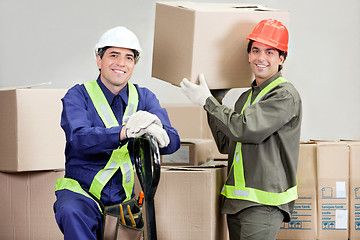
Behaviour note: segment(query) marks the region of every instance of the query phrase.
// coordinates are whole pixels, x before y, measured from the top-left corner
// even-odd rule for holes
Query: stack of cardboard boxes
[[[175,154],[162,156],[162,170],[159,185],[156,194],[155,201],[157,228],[158,239],[171,240],[183,239],[224,240],[228,238],[227,228],[225,216],[221,211],[222,198],[220,193],[227,176],[227,167],[223,160],[227,159],[227,155],[220,154],[217,149],[206,120],[206,114],[203,108],[193,105],[180,105],[174,104],[164,106],[168,113],[172,125],[178,131],[181,141],[180,149]],[[217,159],[215,165],[213,159]]]
[[[61,100],[66,90],[26,89],[8,89],[0,90],[0,173],[0,213],[1,217],[0,224],[0,238],[5,240],[24,239],[62,239],[62,235],[57,226],[52,208],[55,198],[54,192],[56,179],[64,175],[64,154],[65,138],[60,126]]]
[[[328,142],[317,141],[300,144],[300,149],[297,181],[298,179],[298,192],[299,198],[295,202],[294,214],[291,223],[284,223],[279,232],[277,239],[325,239],[337,239],[358,239],[360,236],[360,223],[359,212],[360,198],[358,193],[360,184],[359,178],[356,172],[360,165],[360,141],[350,141]]]
[[[298,190],[298,198],[295,203],[291,222],[283,224],[278,235],[278,239],[297,239],[296,236],[301,237],[298,239],[316,239],[317,235],[317,214],[316,181],[317,183],[316,174],[316,144],[301,144],[300,146],[298,168],[297,178]]]
[[[297,180],[298,184],[298,198],[295,203],[292,221],[288,223],[283,223],[278,235],[277,239],[285,239],[289,240],[294,239],[310,240],[323,239],[356,239],[360,237],[360,177],[356,172],[360,165],[360,142],[352,141],[329,142],[321,141],[309,141],[300,145]],[[202,107],[191,105],[166,105],[170,119],[175,119],[171,122],[178,131],[180,136],[202,138],[197,141],[213,141],[212,146],[209,148],[212,152],[211,156],[218,160],[225,160],[227,156],[219,153],[216,148],[213,138],[206,122],[206,114]],[[185,180],[187,176],[189,170],[181,172],[178,170],[179,175],[183,174]],[[182,116],[194,116],[188,123]],[[192,231],[184,225],[182,231],[187,233]],[[181,197],[175,204],[181,206],[182,202]],[[225,229],[219,228],[218,231],[227,231],[225,222]],[[196,165],[196,161],[192,161],[190,156],[188,160]],[[209,156],[207,150],[202,156]],[[188,183],[189,188],[192,183]],[[210,184],[206,187],[211,188]],[[222,179],[222,185],[225,179]],[[168,239],[177,239],[174,237]],[[183,163],[184,166],[189,164]],[[192,193],[196,195],[196,191]]]
[[[223,240],[227,239],[227,231],[225,215],[221,213],[221,207],[222,201],[220,196],[220,192],[226,177],[226,167],[222,166],[216,167],[180,167],[162,168],[160,180],[155,198],[157,236],[159,240],[182,240],[186,239],[213,240]]]

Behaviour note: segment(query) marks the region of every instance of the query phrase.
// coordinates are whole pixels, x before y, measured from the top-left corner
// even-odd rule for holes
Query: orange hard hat
[[[270,46],[285,52],[287,52],[288,48],[288,42],[289,36],[287,28],[279,21],[272,19],[267,19],[261,21],[257,24],[252,32],[248,37],[247,39],[256,41]]]

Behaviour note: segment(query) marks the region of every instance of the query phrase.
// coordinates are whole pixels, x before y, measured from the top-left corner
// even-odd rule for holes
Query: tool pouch
[[[105,206],[103,212],[103,227],[102,240],[138,240],[143,239],[144,226],[144,222],[142,216],[142,208],[138,206],[135,197],[130,200],[116,205],[109,206]],[[128,212],[128,207],[126,206],[130,206],[131,213]],[[122,218],[121,209],[122,206],[123,214],[124,218]],[[135,221],[135,227],[133,225]]]

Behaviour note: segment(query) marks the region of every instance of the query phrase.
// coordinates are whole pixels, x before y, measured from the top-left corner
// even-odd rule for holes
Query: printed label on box
[[[348,210],[338,210],[338,208],[335,212],[335,229],[347,229],[348,215]]]
[[[353,219],[355,224],[354,229],[355,230],[360,231],[360,203],[355,203],[354,206],[354,210],[353,208],[354,214],[354,219]],[[358,202],[357,198],[358,199],[360,199],[360,187],[356,187],[355,189],[354,187],[354,196],[355,200],[354,201]]]
[[[326,199],[321,203],[321,225],[323,230],[346,230],[348,225],[348,213],[347,204],[344,200],[340,202],[335,200],[341,200],[346,199],[346,184],[344,181],[336,182],[336,190],[334,195],[334,189],[331,187],[324,187],[320,190],[322,190],[322,199]]]
[[[300,197],[295,201],[294,208],[291,220],[293,221],[287,223],[283,222],[281,229],[288,229],[307,230],[313,230],[312,226],[314,225],[313,223],[313,219],[312,212],[314,207],[312,203],[314,201],[312,197]]]
[[[346,185],[344,181],[340,181],[342,182],[336,182],[336,197],[339,198],[346,198]]]
[[[189,157],[190,153],[190,147],[188,146],[181,145],[181,146],[178,151],[170,155],[163,155],[162,158],[162,162],[165,163],[181,163],[188,164],[190,161]]]

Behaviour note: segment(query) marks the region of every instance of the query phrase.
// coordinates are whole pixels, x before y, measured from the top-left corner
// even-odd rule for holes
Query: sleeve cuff
[[[212,113],[217,107],[221,105],[215,98],[216,97],[211,96],[207,98],[205,103],[204,108],[207,112]]]

